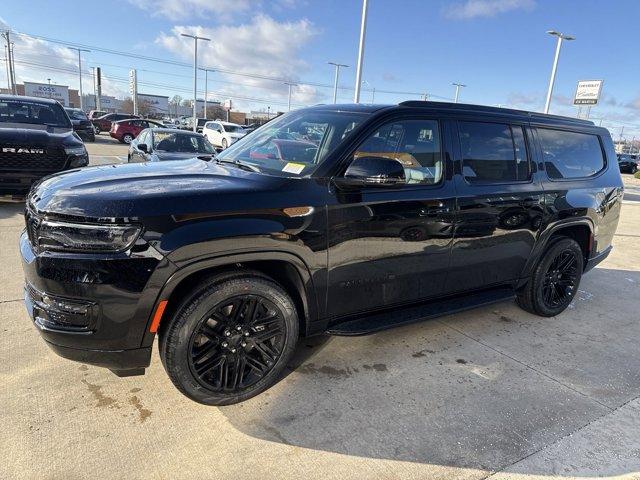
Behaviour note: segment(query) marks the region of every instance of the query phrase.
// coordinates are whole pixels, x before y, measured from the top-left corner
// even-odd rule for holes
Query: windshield
[[[71,128],[71,125],[62,107],[58,104],[41,103],[33,101],[10,101],[0,100],[0,122],[9,123],[18,123],[42,125]]]
[[[217,156],[219,160],[249,164],[268,174],[284,176],[306,176],[312,174],[334,149],[366,118],[366,114],[354,112],[338,112],[307,110],[300,110],[283,115],[269,122],[232,145]]]
[[[239,133],[243,133],[244,131],[245,130],[241,127],[236,125],[232,125],[224,124],[224,130],[227,132]]]
[[[72,120],[87,120],[87,118],[85,114],[82,110],[76,109],[65,109],[67,113]]]
[[[185,153],[208,154],[214,154],[215,150],[204,136],[185,133],[161,132],[153,132],[153,143],[156,150],[171,153]]]

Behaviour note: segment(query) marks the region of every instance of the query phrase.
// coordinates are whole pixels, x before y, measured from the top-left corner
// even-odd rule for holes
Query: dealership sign
[[[579,81],[578,83],[573,105],[596,105],[598,102],[602,88],[603,80],[591,80],[589,81]]]
[[[44,98],[51,98],[59,102],[65,106],[69,106],[69,97],[68,86],[54,85],[29,82],[24,82],[25,91],[25,95],[28,96]]]

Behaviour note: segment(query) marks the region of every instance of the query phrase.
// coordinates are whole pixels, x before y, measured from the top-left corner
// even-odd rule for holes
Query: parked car
[[[183,118],[181,122],[178,126],[180,129],[193,131],[193,117],[186,117],[188,118]],[[204,118],[197,118],[197,133],[202,133],[202,129],[204,125],[208,120]]]
[[[637,156],[626,154],[618,154],[617,157],[618,165],[620,169],[620,172],[627,173],[635,174],[640,168],[640,161]]]
[[[245,136],[247,133],[241,125],[227,122],[217,121],[209,121],[204,124],[202,132],[214,146],[225,149],[236,141]]]
[[[136,138],[140,132],[147,128],[164,128],[163,124],[151,120],[143,119],[126,119],[128,120],[113,121],[110,131],[110,136],[125,144],[130,144],[132,140]]]
[[[71,108],[64,108],[72,123],[74,131],[85,141],[94,142],[95,140],[95,135],[93,125],[86,115],[81,109]]]
[[[576,298],[582,275],[607,257],[620,215],[623,187],[610,132],[586,120],[464,104],[410,101],[395,105],[321,105],[287,113],[230,146],[211,161],[150,162],[83,169],[49,177],[38,184],[27,199],[26,230],[19,242],[26,282],[25,304],[34,324],[48,345],[63,357],[109,368],[119,375],[142,374],[148,365],[156,334],[163,367],[182,394],[207,405],[226,405],[246,400],[274,385],[290,362],[299,337],[318,334],[361,335],[514,297],[524,310],[545,317],[559,316]],[[303,139],[311,130],[323,136],[309,158],[280,148],[281,162],[251,155],[286,134]]]
[[[0,95],[0,195],[7,195],[19,197],[24,196],[35,182],[50,174],[87,165],[88,157],[84,144],[74,133],[71,121],[61,105],[56,100],[23,96]]]
[[[128,119],[137,118],[142,118],[138,115],[129,114],[123,113],[110,113],[92,120],[92,124],[94,125],[94,130],[96,135],[102,132],[108,132],[111,130],[112,122]]]
[[[215,149],[202,134],[171,129],[151,128],[142,131],[130,144],[128,155],[128,162],[162,161],[173,160],[183,160],[196,157],[202,160],[210,160],[216,153]]]
[[[110,112],[98,110],[90,110],[88,116],[88,118],[89,120],[93,120],[103,116],[109,113]]]

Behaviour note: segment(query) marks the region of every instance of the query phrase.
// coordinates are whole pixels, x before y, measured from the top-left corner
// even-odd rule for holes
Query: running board
[[[329,328],[326,333],[331,335],[346,336],[356,336],[369,334],[396,327],[410,324],[436,317],[459,312],[494,303],[513,299],[515,295],[514,290],[508,287],[494,289],[470,293],[457,297],[451,297],[405,308],[394,311],[369,314],[339,323]]]

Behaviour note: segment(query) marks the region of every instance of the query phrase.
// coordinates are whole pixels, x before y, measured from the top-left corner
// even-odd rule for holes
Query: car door
[[[450,180],[452,166],[448,158],[445,124],[435,117],[399,117],[373,127],[364,140],[346,159],[346,164],[363,157],[380,157],[401,163],[405,173],[405,182],[396,186],[384,186],[341,187],[338,180],[345,172],[339,172],[332,186],[336,202],[328,207],[328,312],[333,318],[378,308],[418,301],[439,295],[446,280],[453,234],[453,222],[455,215],[455,189]]]
[[[531,253],[542,224],[544,195],[540,176],[533,161],[532,134],[527,123],[495,120],[460,119],[455,122],[454,149],[456,153],[456,172],[454,179],[458,195],[458,213],[455,226],[450,270],[445,289],[449,293],[476,289],[513,282],[520,276]]]

